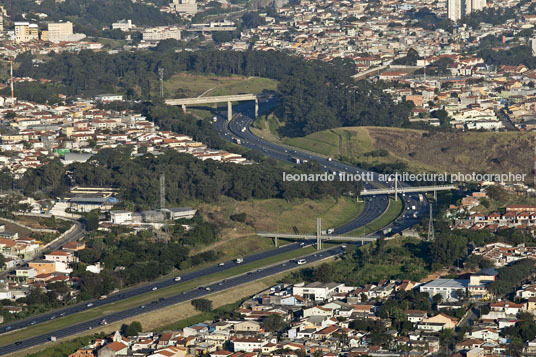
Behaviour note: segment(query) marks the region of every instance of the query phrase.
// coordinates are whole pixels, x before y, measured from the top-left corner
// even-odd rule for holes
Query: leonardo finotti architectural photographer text
[[[463,173],[455,173],[451,174],[447,173],[412,173],[404,172],[393,174],[376,174],[376,178],[372,172],[350,173],[343,172],[335,173],[328,173],[328,172],[313,174],[296,174],[283,172],[283,182],[332,182],[336,181],[343,182],[366,182],[376,180],[382,182],[391,182],[395,180],[405,182],[443,182],[447,183],[464,182],[479,182],[483,181],[490,182],[523,182],[526,178],[527,174],[523,174],[505,173],[501,174]]]

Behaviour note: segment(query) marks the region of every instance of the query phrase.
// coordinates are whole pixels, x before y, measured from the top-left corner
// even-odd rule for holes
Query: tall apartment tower
[[[465,6],[464,5],[465,1],[463,0],[447,0],[447,16],[451,21],[456,22],[462,19],[463,16],[466,10]]]
[[[487,5],[487,1],[485,0],[471,0],[472,4],[472,12],[476,11],[480,11],[484,9]]]
[[[464,16],[468,16],[473,12],[483,10],[487,4],[486,0],[447,0],[447,14],[448,18],[454,22],[461,20]]]

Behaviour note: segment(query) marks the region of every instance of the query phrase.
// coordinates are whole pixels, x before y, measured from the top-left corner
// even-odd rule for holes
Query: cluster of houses
[[[4,278],[0,285],[0,299],[5,300],[10,300],[14,302],[20,298],[25,297],[32,289],[37,288],[46,290],[48,285],[59,282],[63,283],[72,288],[76,283],[69,274],[73,271],[72,264],[78,261],[77,252],[85,249],[85,243],[77,241],[65,243],[60,250],[56,250],[45,253],[42,259],[29,260],[24,266],[7,264],[8,269],[14,269],[13,273]],[[3,306],[11,313],[15,314],[24,312],[26,306],[17,303],[12,306]],[[88,266],[87,270],[97,274],[101,271],[94,266]],[[71,288],[69,294],[74,296],[77,290]]]
[[[0,137],[0,148],[3,153],[0,157],[0,168],[9,170],[18,178],[28,169],[38,167],[55,157],[60,157],[64,164],[86,161],[101,148],[113,148],[126,145],[135,146],[134,155],[142,149],[156,155],[165,149],[172,149],[178,152],[191,154],[201,160],[212,160],[235,163],[243,163],[247,160],[240,155],[218,150],[212,150],[202,143],[195,141],[189,136],[168,131],[159,131],[157,127],[140,114],[129,112],[115,112],[96,108],[96,101],[78,99],[75,103],[68,105],[59,104],[55,105],[38,104],[24,101],[13,101],[9,98],[0,98],[0,113],[5,130]],[[97,101],[107,100],[105,95]]]
[[[118,356],[132,354],[143,356],[193,356],[202,354],[214,357],[244,357],[313,355],[318,352],[325,356],[401,356],[408,352],[417,356],[438,353],[441,348],[439,335],[446,329],[453,330],[471,323],[472,327],[455,346],[456,352],[463,356],[501,356],[508,350],[510,340],[501,335],[501,330],[519,322],[518,317],[521,312],[536,313],[536,288],[534,284],[521,287],[516,294],[526,302],[518,303],[501,300],[487,304],[489,312],[482,313],[480,317],[471,316],[468,303],[463,299],[452,302],[439,302],[436,307],[427,311],[415,309],[411,304],[403,314],[412,327],[405,331],[397,331],[391,324],[391,320],[379,316],[382,305],[390,298],[404,292],[418,290],[432,294],[441,294],[448,289],[471,288],[495,277],[497,271],[489,270],[472,275],[469,283],[450,284],[445,278],[423,284],[407,281],[384,281],[358,288],[336,283],[319,283],[287,285],[278,284],[246,301],[235,311],[240,318],[200,322],[179,330],[160,333],[144,332],[135,337],[125,338],[117,332],[105,339],[100,339],[72,353],[69,357]],[[373,344],[372,331],[358,328],[359,324],[353,324],[356,320],[381,326],[380,330],[388,342],[381,344]],[[277,314],[285,326],[279,331],[266,328],[264,319]],[[460,308],[464,313],[462,318],[457,318],[448,312]],[[530,342],[525,345],[528,351],[534,343]]]
[[[478,212],[471,213],[462,218],[456,218],[454,226],[456,228],[463,229],[461,228],[476,230],[485,229],[495,233],[497,230],[510,228],[523,229],[533,231],[536,225],[536,206],[530,205],[511,204],[506,206],[504,212],[495,211],[485,214]]]

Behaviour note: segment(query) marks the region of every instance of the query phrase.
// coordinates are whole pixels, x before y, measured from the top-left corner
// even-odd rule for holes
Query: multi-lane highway
[[[343,172],[349,174],[368,174],[373,177],[372,181],[361,183],[363,187],[369,189],[376,188],[378,184],[387,187],[393,187],[395,182],[382,180],[379,174],[358,168],[330,158],[302,151],[295,148],[282,145],[265,140],[253,134],[250,129],[253,120],[251,110],[247,105],[234,106],[237,113],[232,121],[228,122],[222,114],[217,117],[215,125],[222,138],[236,143],[238,138],[241,146],[260,151],[265,155],[280,160],[295,163],[297,158],[300,162],[309,161],[316,161],[324,170],[336,173]],[[390,234],[398,233],[420,221],[425,217],[428,211],[428,202],[425,197],[421,202],[418,194],[402,194],[403,212],[390,224],[386,228],[390,230]],[[386,195],[376,195],[364,199],[364,208],[361,215],[343,226],[336,228],[333,233],[338,235],[350,232],[358,228],[369,224],[380,217],[386,210],[389,202]],[[408,184],[399,182],[400,187]]]
[[[60,338],[69,336],[95,328],[102,324],[115,322],[165,307],[200,297],[283,272],[298,267],[297,260],[288,260],[261,269],[255,270],[213,283],[200,286],[173,296],[156,300],[149,303],[107,315],[103,318],[98,318],[86,321],[24,340],[16,341],[8,345],[0,347],[0,355],[7,355],[16,351],[45,343],[53,336]],[[180,281],[173,279],[168,279],[139,288],[113,295],[104,300],[100,300],[78,305],[52,313],[39,316],[40,321],[44,318],[61,318],[66,315],[136,295],[141,292],[148,292],[175,284],[180,284],[186,281],[197,279],[215,272],[231,268],[238,264],[233,261],[228,261],[222,266],[216,265],[187,274],[183,275]],[[245,264],[288,251],[301,248],[312,243],[308,242],[303,244],[294,243],[269,251],[246,257],[241,264]],[[344,246],[339,246],[316,252],[303,257],[307,263],[311,263],[341,254],[344,250]],[[34,320],[25,322],[30,326]]]
[[[215,124],[223,138],[234,142],[238,137],[242,146],[261,151],[266,155],[277,159],[292,162],[298,159],[318,162],[324,170],[334,172],[345,172],[349,174],[360,174],[368,172],[335,160],[270,142],[256,136],[249,130],[252,120],[243,109],[232,122],[227,122],[223,117],[219,117]],[[105,299],[82,303],[1,326],[0,333],[5,333],[76,313],[187,281],[201,278],[210,274],[236,266],[235,262],[230,261],[220,265],[215,265],[182,275],[180,282],[172,278],[122,291]],[[288,261],[262,270],[236,276],[220,282],[205,286],[201,289],[193,289],[180,294],[105,316],[107,323],[117,321],[214,292],[226,289],[264,277],[279,273],[297,266],[295,262]],[[387,227],[391,229],[391,234],[399,232],[421,220],[426,215],[428,204],[427,200],[420,201],[418,193],[402,195],[403,211],[399,217]],[[385,194],[364,198],[364,208],[362,214],[349,223],[335,229],[334,234],[338,235],[347,233],[372,222],[381,216],[387,209],[389,200]],[[97,326],[103,322],[101,318],[84,322],[42,335],[0,347],[0,356],[49,341],[50,336],[63,337],[75,334]],[[245,257],[243,264],[253,262],[302,247],[299,243],[293,243],[280,248]],[[339,254],[344,250],[340,246],[335,248],[312,254],[306,258],[309,263]],[[374,188],[376,183],[391,187],[393,182],[382,182],[377,173],[372,173],[373,181],[361,183],[366,188]]]

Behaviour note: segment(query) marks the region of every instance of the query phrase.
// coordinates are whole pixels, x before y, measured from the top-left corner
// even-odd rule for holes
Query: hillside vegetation
[[[444,132],[430,133],[426,131],[394,128],[376,127],[354,127],[350,128],[339,128],[319,132],[300,138],[284,139],[285,143],[308,150],[337,158],[344,158],[356,163],[361,162],[381,164],[385,163],[404,162],[411,170],[422,170],[455,172],[530,173],[533,163],[533,153],[535,134],[531,133],[507,132]]]

